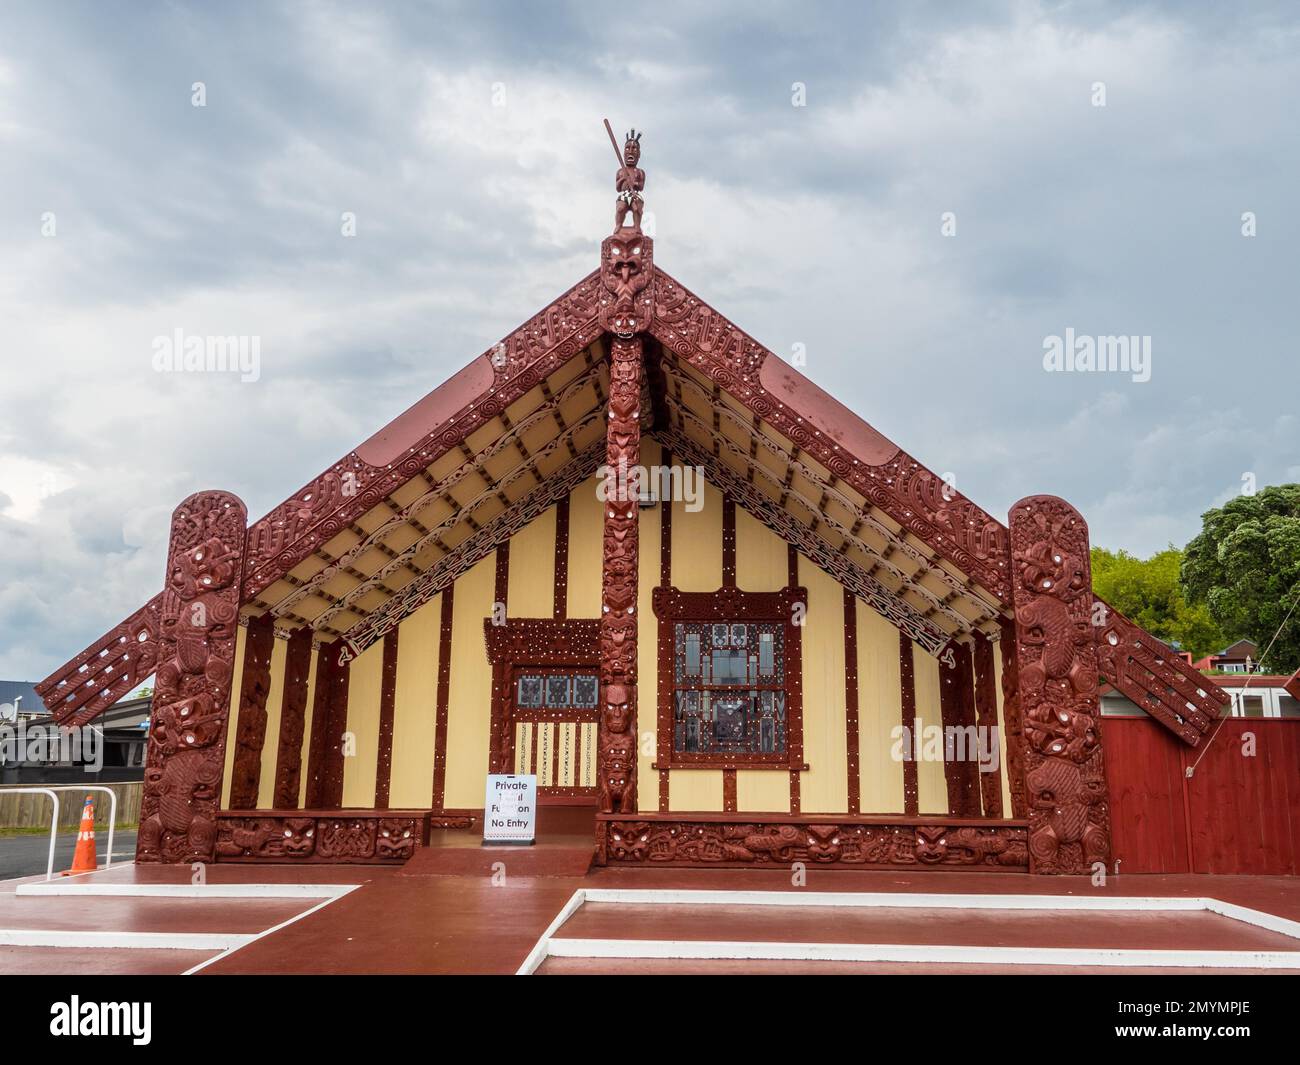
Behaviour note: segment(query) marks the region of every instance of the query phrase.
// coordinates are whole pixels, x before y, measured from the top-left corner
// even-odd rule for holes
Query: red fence
[[[1300,875],[1300,719],[1228,718],[1196,749],[1188,748],[1149,718],[1105,718],[1102,725],[1111,804],[1112,857],[1121,860],[1121,873],[1139,872]],[[1184,773],[1203,750],[1207,750],[1190,781]]]

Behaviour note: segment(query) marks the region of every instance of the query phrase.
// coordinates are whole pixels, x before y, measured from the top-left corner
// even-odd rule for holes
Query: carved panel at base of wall
[[[184,862],[212,860],[216,834],[216,814],[220,803],[246,526],[246,509],[237,496],[210,490],[190,496],[173,512],[166,574],[160,609],[156,680],[144,778],[137,855],[138,862]]]
[[[332,814],[312,811],[294,812],[271,812],[254,816],[221,813],[218,818],[216,857],[219,862],[257,862],[343,864],[404,863],[426,839],[428,814],[417,811],[385,811],[345,811]]]
[[[1018,689],[1016,701],[1023,733],[1024,770],[1032,872],[1084,875],[1109,856],[1109,816],[1102,748],[1087,524],[1072,506],[1053,496],[1035,496],[1014,504],[1010,516],[1015,612],[1014,638],[1003,654],[1015,657]]]
[[[794,862],[823,866],[854,867],[981,869],[1000,871],[1028,871],[1027,828],[1022,824],[983,825],[962,820],[889,821],[807,817],[796,820],[678,820],[666,818],[617,820],[601,817],[597,824],[597,864],[646,866],[787,867]]]

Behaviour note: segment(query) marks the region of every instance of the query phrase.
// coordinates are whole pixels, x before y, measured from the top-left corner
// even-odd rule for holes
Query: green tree
[[[1187,546],[1181,570],[1181,584],[1189,602],[1204,603],[1223,630],[1255,641],[1262,655],[1276,634],[1276,640],[1265,664],[1269,670],[1288,673],[1300,666],[1300,607],[1283,627],[1283,623],[1300,596],[1300,484],[1266,487],[1253,496],[1240,496],[1202,515],[1203,529]]]
[[[1179,578],[1183,552],[1171,545],[1147,559],[1141,559],[1125,551],[1112,551],[1099,547],[1091,548],[1091,561],[1094,590],[1112,606],[1152,634],[1168,643],[1175,643],[1198,658],[1221,649],[1226,642],[1220,628],[1204,604],[1190,604],[1186,601]]]

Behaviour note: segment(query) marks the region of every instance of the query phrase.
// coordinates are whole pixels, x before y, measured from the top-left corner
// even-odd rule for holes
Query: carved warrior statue
[[[628,133],[621,156],[608,119],[605,126],[620,166],[616,176],[617,196],[614,233],[603,241],[601,255],[601,283],[607,295],[601,298],[600,317],[602,327],[625,340],[646,329],[650,321],[653,298],[648,290],[653,274],[653,241],[641,233],[645,173],[637,166],[640,156],[640,132],[633,130]],[[626,225],[630,214],[632,225]]]
[[[643,210],[643,198],[641,194],[645,186],[645,173],[639,166],[641,133],[633,129],[628,132],[621,155],[609,123],[606,119],[605,125],[620,164],[616,177],[615,235],[625,231],[640,233]],[[633,225],[628,227],[625,222],[630,212]]]

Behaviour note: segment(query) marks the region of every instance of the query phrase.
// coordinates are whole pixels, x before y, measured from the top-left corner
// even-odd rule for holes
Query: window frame
[[[652,769],[767,769],[805,772],[802,718],[802,626],[794,624],[796,603],[807,609],[807,589],[791,586],[775,592],[745,592],[726,586],[715,592],[686,592],[660,585],[653,590],[652,603],[658,622],[658,710],[657,755]],[[786,750],[779,752],[689,752],[676,750],[675,712],[677,691],[706,689],[742,691],[782,690],[785,703]],[[678,685],[676,677],[676,625],[681,624],[762,624],[780,626],[783,633],[782,684]]]

